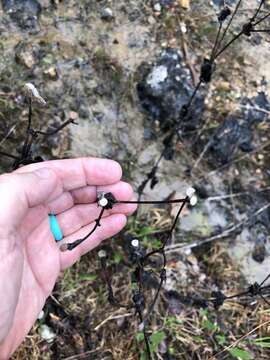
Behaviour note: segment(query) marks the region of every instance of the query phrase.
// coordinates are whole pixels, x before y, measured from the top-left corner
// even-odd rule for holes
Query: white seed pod
[[[187,187],[186,194],[190,199],[191,199],[193,195],[194,195],[196,191],[193,187],[189,187],[188,189]]]
[[[98,200],[98,205],[101,207],[106,207],[108,204],[108,200],[104,197],[102,197],[102,198]]]
[[[106,193],[104,192],[100,192],[97,194],[97,198],[98,206],[102,207],[106,207],[108,204],[108,200],[105,196]]]
[[[98,252],[98,256],[101,260],[101,258],[106,258],[107,256],[107,254],[105,250],[101,250]]]
[[[140,244],[138,239],[133,239],[131,242],[131,244],[132,246],[137,248],[138,246],[139,248],[139,244]]]
[[[197,203],[198,199],[196,195],[193,195],[190,199],[190,204],[191,206],[195,206]]]
[[[25,91],[28,97],[29,97],[34,101],[35,101],[40,104],[44,106],[46,105],[46,101],[41,97],[36,87],[31,83],[26,83],[24,86]]]

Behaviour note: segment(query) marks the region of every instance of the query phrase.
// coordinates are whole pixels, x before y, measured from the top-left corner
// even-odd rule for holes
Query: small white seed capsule
[[[26,92],[27,96],[28,96],[33,100],[37,102],[42,105],[46,105],[46,101],[41,97],[36,87],[31,83],[26,83],[24,86],[24,88]]]
[[[131,241],[131,245],[134,247],[139,247],[139,240],[138,239],[134,239]]]
[[[186,195],[190,198],[194,195],[196,191],[193,187],[189,187],[186,191]]]
[[[104,197],[100,198],[98,201],[98,205],[101,207],[106,207],[108,204],[108,200]]]
[[[190,199],[190,204],[191,206],[195,206],[196,205],[198,200],[196,195],[193,195]]]
[[[107,254],[105,250],[100,250],[98,253],[98,257],[100,258],[104,258],[108,255]]]

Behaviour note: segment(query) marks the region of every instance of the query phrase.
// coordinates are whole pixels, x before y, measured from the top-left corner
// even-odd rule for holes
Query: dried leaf
[[[186,9],[188,9],[190,6],[190,0],[178,0],[180,6]]]

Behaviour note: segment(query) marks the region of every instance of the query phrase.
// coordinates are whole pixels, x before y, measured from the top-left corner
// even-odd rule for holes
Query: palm
[[[13,324],[16,335],[25,336],[25,332],[27,332],[34,322],[44,305],[46,299],[52,291],[60,270],[60,260],[59,251],[50,232],[47,211],[45,207],[37,210],[36,214],[31,210],[32,221],[26,219],[18,232],[18,244],[20,244],[20,253],[23,258],[23,265],[22,276],[19,300],[16,311],[17,315]],[[40,210],[44,213],[42,221],[41,221]],[[25,231],[28,227],[31,231]]]
[[[55,213],[64,236],[63,242],[71,242],[86,235],[92,229],[100,211],[95,202],[97,190],[112,191],[116,197],[125,200],[130,200],[133,196],[131,187],[127,184],[120,181],[121,173],[115,169],[103,176],[104,186],[99,176],[91,174],[93,178],[87,179],[89,169],[84,164],[83,168],[80,160],[65,160],[32,165],[22,168],[17,172],[31,172],[42,167],[50,167],[58,175],[51,186],[53,190],[48,196],[39,192],[45,188],[40,185],[41,189],[35,191],[30,185],[30,196],[35,197],[34,206],[23,206],[15,197],[15,202],[19,211],[16,227],[16,231],[12,231],[7,243],[5,256],[9,260],[5,270],[9,273],[8,284],[12,284],[11,291],[7,293],[7,300],[10,304],[7,311],[4,303],[0,302],[0,312],[7,313],[5,321],[9,330],[3,346],[3,354],[10,354],[22,341],[30,329],[51,292],[60,272],[75,262],[84,254],[95,247],[104,239],[112,236],[121,230],[125,223],[125,216],[134,211],[136,207],[129,205],[120,205],[111,210],[104,213],[104,217],[101,222],[102,226],[89,238],[82,244],[73,250],[63,253],[59,252],[59,246],[55,241],[51,232],[48,219],[48,213]],[[42,203],[36,199],[42,196],[47,200]],[[2,287],[5,288],[7,282],[4,278]],[[1,322],[0,324],[0,342],[1,340]],[[25,198],[29,200],[29,193]],[[0,291],[1,289],[1,275],[0,277]],[[0,360],[1,356],[1,344],[0,346]],[[99,185],[94,187],[93,183]]]

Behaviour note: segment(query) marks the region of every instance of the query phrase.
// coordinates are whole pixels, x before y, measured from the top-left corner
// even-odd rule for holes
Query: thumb
[[[54,170],[47,168],[43,168],[29,173],[17,173],[5,174],[0,176],[0,228],[6,230],[8,232],[20,224],[26,214],[28,209],[47,202],[60,195],[63,191],[62,185]]]

